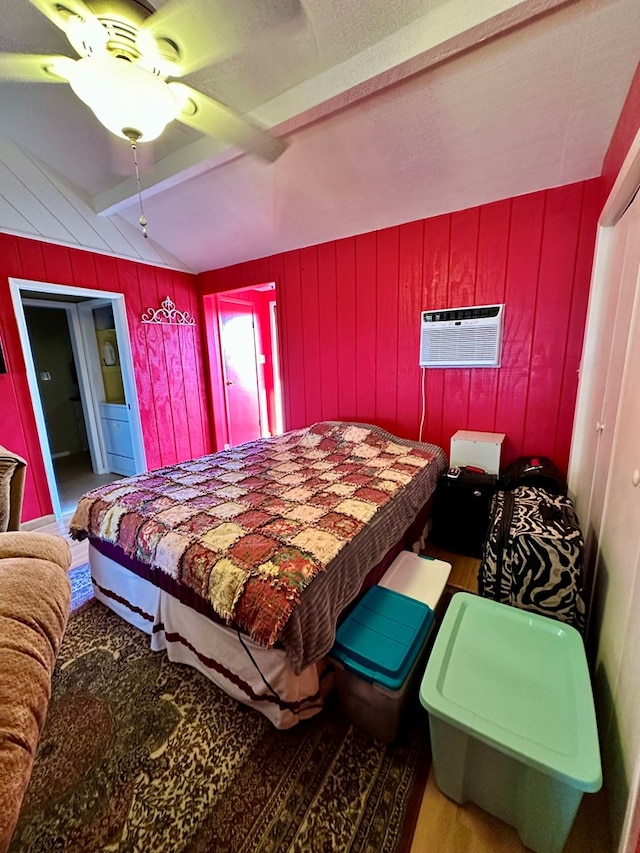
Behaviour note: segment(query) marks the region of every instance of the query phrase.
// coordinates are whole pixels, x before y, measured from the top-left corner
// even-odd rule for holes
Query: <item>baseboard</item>
[[[50,514],[48,515],[21,523],[20,530],[33,530],[55,522],[56,518],[54,514]]]

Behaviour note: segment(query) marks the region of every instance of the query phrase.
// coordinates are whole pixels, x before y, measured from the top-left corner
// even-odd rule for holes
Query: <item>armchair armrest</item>
[[[11,530],[18,530],[20,526],[21,513],[25,481],[26,465],[26,460],[0,445],[0,531]]]
[[[0,533],[0,559],[9,558],[33,558],[45,560],[55,563],[67,572],[71,563],[71,551],[68,542],[61,537],[53,534],[30,531],[13,531]]]

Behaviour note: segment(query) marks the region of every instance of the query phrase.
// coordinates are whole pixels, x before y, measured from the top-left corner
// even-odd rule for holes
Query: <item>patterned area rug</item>
[[[168,661],[164,654],[149,651],[149,639],[94,600],[80,608],[71,618],[53,678],[53,696],[21,817],[10,850],[15,851],[119,851],[265,853],[279,851],[351,851],[355,853],[399,853],[409,848],[429,767],[427,719],[416,706],[395,745],[385,745],[347,722],[332,703],[319,716],[281,733],[258,713],[235,702],[196,671]]]
[[[88,562],[68,571],[68,575],[72,586],[71,611],[73,612],[94,598],[93,589],[91,581],[90,567]]]

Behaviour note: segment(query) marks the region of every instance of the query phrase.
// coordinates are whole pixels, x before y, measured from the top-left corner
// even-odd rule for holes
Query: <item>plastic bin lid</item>
[[[451,564],[431,557],[421,556],[409,551],[402,551],[395,559],[380,580],[379,585],[403,594],[427,604],[431,609],[435,610],[444,590],[451,570]]]
[[[433,647],[420,688],[420,702],[430,713],[503,752],[582,791],[597,792],[602,782],[599,747],[592,691],[582,639],[574,628],[556,621],[467,593],[457,593],[452,599]]]
[[[418,653],[426,638],[433,623],[434,614],[427,605],[400,593],[374,585],[367,592],[339,628],[331,655],[340,661],[348,669],[369,681],[378,683],[393,691],[400,689],[412,666]]]

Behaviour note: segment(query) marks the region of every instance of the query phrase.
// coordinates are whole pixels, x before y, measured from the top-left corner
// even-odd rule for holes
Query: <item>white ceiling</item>
[[[199,271],[599,175],[610,138],[640,57],[639,0],[409,0],[302,0],[306,14],[266,29],[254,14],[267,0],[243,0],[245,27],[235,30],[233,46],[215,64],[185,77],[185,82],[257,119],[287,141],[288,148],[273,165],[243,154],[174,121],[156,142],[139,146],[149,240],[142,240],[137,224],[139,213],[128,143],[110,135],[65,84],[0,83],[0,230]],[[0,51],[71,54],[65,35],[25,0],[2,0],[3,22]],[[215,37],[216,21],[241,0],[182,0],[191,3],[194,31],[204,42]]]

